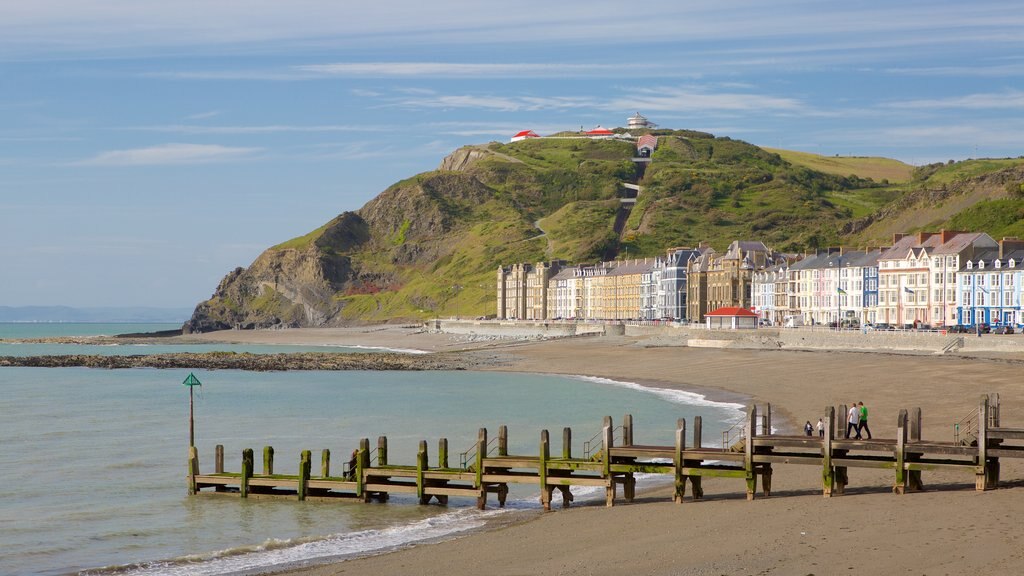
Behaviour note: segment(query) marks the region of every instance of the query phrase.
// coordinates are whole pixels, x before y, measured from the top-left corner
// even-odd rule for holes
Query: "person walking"
[[[817,428],[818,434],[820,438],[824,438],[824,426],[823,419],[819,418],[817,425]]]
[[[868,440],[873,439],[868,425],[868,412],[862,401],[858,403],[859,419],[859,433],[866,433]]]
[[[860,430],[860,411],[855,401],[848,410],[848,424],[846,432],[846,437],[848,440],[851,436],[851,432],[856,434],[855,439],[861,439]]]
[[[813,428],[809,420],[805,423],[804,429],[806,436],[810,437],[813,433]]]

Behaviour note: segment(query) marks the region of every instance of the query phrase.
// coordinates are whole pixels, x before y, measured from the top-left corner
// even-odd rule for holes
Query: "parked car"
[[[970,333],[970,328],[969,330],[968,326],[958,324],[950,327],[947,330],[948,333]]]
[[[986,334],[991,332],[991,326],[987,323],[981,323],[975,325],[973,331],[981,333]]]
[[[1014,334],[1014,328],[1011,326],[1007,326],[1006,325],[997,327],[993,330],[993,334]]]
[[[877,323],[873,325],[875,330],[883,331],[892,330],[893,328],[890,324],[886,323]]]

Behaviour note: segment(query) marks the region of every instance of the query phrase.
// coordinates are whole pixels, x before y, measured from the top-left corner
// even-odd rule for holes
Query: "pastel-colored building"
[[[1004,238],[997,249],[983,251],[976,254],[974,258],[967,260],[957,275],[956,290],[958,303],[956,317],[960,325],[974,325],[985,322],[991,326],[1004,326],[1021,327],[1024,323],[1024,242],[1016,238]]]

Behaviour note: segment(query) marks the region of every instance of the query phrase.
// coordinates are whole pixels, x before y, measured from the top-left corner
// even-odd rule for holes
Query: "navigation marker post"
[[[196,378],[194,374],[190,373],[187,378],[183,381],[183,385],[188,386],[190,393],[189,431],[189,446],[190,448],[194,446],[194,409],[193,390],[195,386],[202,386],[201,382]]]

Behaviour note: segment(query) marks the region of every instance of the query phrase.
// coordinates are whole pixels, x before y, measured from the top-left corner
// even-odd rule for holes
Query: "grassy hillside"
[[[784,160],[792,164],[828,174],[841,175],[853,175],[863,178],[869,178],[879,182],[885,181],[893,183],[908,182],[913,176],[914,167],[894,159],[878,157],[838,156],[829,157],[811,153],[769,148],[764,150],[777,154]]]
[[[1024,234],[1024,159],[980,160],[927,166],[912,170],[900,162],[874,158],[828,158],[799,152],[766,150],[741,141],[690,131],[658,130],[659,146],[643,172],[632,160],[635,144],[625,141],[550,138],[464,147],[443,160],[442,168],[397,182],[356,212],[346,212],[311,233],[270,248],[248,268],[229,273],[211,299],[198,307],[190,324],[197,331],[232,326],[323,325],[456,315],[475,316],[494,314],[494,276],[499,265],[555,259],[578,263],[599,261],[606,253],[632,258],[659,255],[668,247],[707,242],[719,250],[735,239],[758,239],[779,250],[796,251],[840,244],[885,244],[894,233],[946,227],[985,231],[995,236]],[[625,183],[639,183],[641,191],[620,235],[614,231]]]

